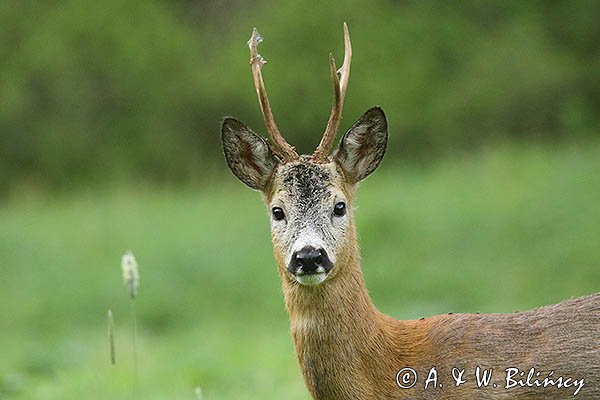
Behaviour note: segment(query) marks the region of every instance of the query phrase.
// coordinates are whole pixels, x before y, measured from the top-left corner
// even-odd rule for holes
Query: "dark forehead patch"
[[[315,164],[304,162],[299,162],[287,166],[282,177],[283,187],[286,192],[298,200],[299,205],[306,210],[330,198],[331,194],[330,188],[332,183],[332,179],[331,172],[322,166]]]

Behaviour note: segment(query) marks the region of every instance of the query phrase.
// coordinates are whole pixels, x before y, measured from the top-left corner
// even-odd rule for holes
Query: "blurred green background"
[[[226,169],[219,142],[220,118],[233,114],[261,133],[264,129],[251,80],[246,42],[255,25],[266,39],[259,51],[269,61],[263,72],[276,119],[288,140],[304,153],[316,147],[328,117],[331,100],[327,55],[332,50],[339,61],[343,56],[342,21],[349,22],[354,54],[342,130],[375,103],[385,108],[390,124],[390,148],[379,171],[363,184],[356,205],[365,276],[374,301],[383,311],[400,319],[450,312],[512,312],[600,290],[600,137],[600,1],[341,1],[335,2],[203,1],[5,1],[0,2],[0,350],[0,399],[194,399],[194,387],[202,386],[205,399],[308,399],[295,358],[270,246],[267,215],[258,195],[245,188]],[[141,287],[137,302],[137,370],[134,365],[133,310],[120,279],[120,255],[131,248],[140,263]],[[110,366],[106,319],[109,307],[115,313],[117,364]]]

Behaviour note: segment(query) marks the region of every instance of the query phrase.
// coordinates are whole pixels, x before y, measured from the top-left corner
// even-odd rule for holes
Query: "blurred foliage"
[[[598,134],[600,115],[600,2],[594,0],[564,1],[373,1],[342,0],[335,2],[210,1],[106,0],[101,2],[76,0],[51,1],[3,0],[0,9],[0,191],[19,185],[49,188],[91,185],[104,181],[137,179],[181,183],[203,179],[211,171],[224,168],[219,141],[219,120],[233,113],[260,133],[264,131],[251,80],[246,42],[254,25],[267,38],[259,50],[269,62],[263,71],[276,118],[286,137],[303,152],[310,152],[318,141],[328,115],[331,98],[327,56],[330,51],[342,59],[342,21],[348,21],[354,46],[352,78],[347,93],[344,129],[366,109],[375,104],[383,105],[391,121],[391,154],[422,156],[506,138],[531,138],[537,140],[571,140]]]
[[[98,192],[10,199],[0,210],[0,345],[0,398],[5,400],[192,399],[195,385],[203,386],[206,400],[272,399],[309,400],[296,360],[269,238],[268,214],[257,195],[230,177],[203,189],[147,190],[131,187]],[[355,203],[365,279],[376,306],[395,318],[409,319],[449,312],[510,312],[527,309],[598,291],[600,286],[598,205],[600,197],[600,141],[583,146],[499,146],[474,154],[442,156],[426,169],[410,162],[400,168],[388,160],[363,184]],[[134,373],[131,338],[132,320],[128,292],[121,281],[120,256],[131,247],[139,263],[141,283],[136,303],[138,319],[138,370]],[[106,309],[115,312],[117,365],[111,366],[106,331]],[[131,391],[136,373],[138,395],[133,397]]]

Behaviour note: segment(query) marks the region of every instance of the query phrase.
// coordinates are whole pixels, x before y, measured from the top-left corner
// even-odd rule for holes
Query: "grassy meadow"
[[[309,399],[297,366],[272,255],[266,210],[257,196],[224,170],[221,174],[193,189],[170,189],[133,185],[53,195],[23,190],[0,204],[0,399],[195,399],[194,388],[201,386],[205,399]],[[387,314],[406,319],[448,312],[513,312],[600,290],[600,141],[576,145],[503,145],[474,152],[457,153],[426,165],[386,159],[376,173],[362,184],[355,206],[367,284],[376,304]],[[121,281],[120,256],[131,248],[140,265],[141,287],[135,304],[137,315],[137,370],[134,366],[132,304]],[[110,364],[106,316],[109,307],[115,315],[116,365]]]

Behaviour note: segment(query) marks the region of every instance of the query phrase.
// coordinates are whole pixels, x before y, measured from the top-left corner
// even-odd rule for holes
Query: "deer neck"
[[[292,325],[292,333],[312,333],[310,327],[317,328],[321,330],[331,327],[336,327],[331,333],[338,338],[344,330],[340,331],[341,325],[354,327],[356,329],[363,327],[372,329],[374,324],[378,323],[379,312],[372,302],[367,292],[362,272],[360,268],[358,253],[355,249],[356,254],[351,254],[345,258],[343,265],[338,265],[339,271],[323,284],[314,287],[306,286],[301,286],[292,282],[284,283],[284,296],[286,305]],[[359,332],[346,332],[354,336]],[[321,335],[328,332],[320,332]]]
[[[383,361],[390,360],[389,354],[393,354],[394,343],[390,335],[389,325],[393,320],[378,311],[368,295],[360,265],[358,249],[356,245],[337,266],[338,273],[317,287],[307,287],[284,281],[283,290],[287,309],[290,316],[291,332],[299,362],[307,385],[315,399],[368,398],[373,395],[370,382],[364,380],[375,381],[380,377],[368,376],[373,373],[373,360]]]

